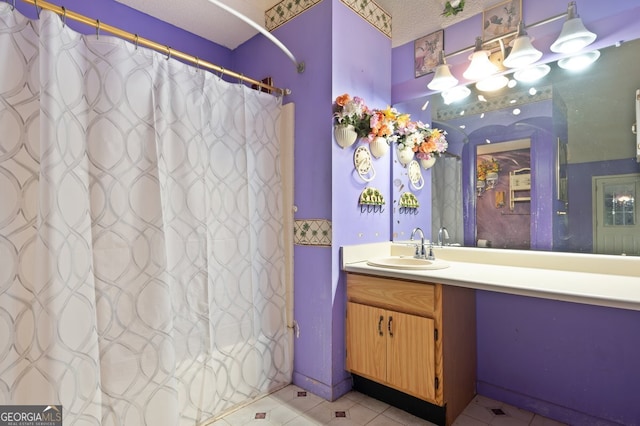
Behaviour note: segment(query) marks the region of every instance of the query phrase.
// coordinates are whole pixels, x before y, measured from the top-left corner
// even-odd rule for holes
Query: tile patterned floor
[[[332,425],[348,426],[409,426],[418,425],[429,426],[433,424],[382,402],[357,392],[350,392],[336,401],[329,402],[294,385],[290,385],[237,410],[210,424],[212,426],[242,426],[246,425],[275,426],[285,425],[290,426]],[[455,422],[454,426],[560,426],[563,424],[552,420],[482,396],[477,396],[468,406]]]

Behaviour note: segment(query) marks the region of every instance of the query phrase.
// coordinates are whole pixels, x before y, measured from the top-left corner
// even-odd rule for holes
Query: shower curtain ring
[[[12,6],[11,10],[14,11],[15,9],[15,0],[12,0]]]
[[[37,14],[38,20],[40,17],[40,10],[37,4],[37,0],[34,0],[34,4]]]
[[[221,80],[224,73],[225,73],[225,69],[224,67],[220,67],[219,77]]]
[[[169,60],[171,57],[171,50],[170,46],[167,45],[166,47],[167,49],[167,55],[166,60]]]
[[[200,66],[199,59],[196,55],[195,59],[197,70],[195,71],[199,71],[200,70]]]
[[[63,28],[66,26],[66,8],[63,6],[61,6],[61,8],[63,12],[62,18]]]
[[[99,19],[96,19],[96,38],[98,41],[99,37],[100,27],[101,24]]]
[[[134,42],[135,50],[139,49],[138,48],[139,37],[138,34],[134,34],[135,38],[134,36]]]

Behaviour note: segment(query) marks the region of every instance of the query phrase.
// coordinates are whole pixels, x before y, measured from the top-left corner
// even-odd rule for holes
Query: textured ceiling
[[[258,33],[255,29],[207,0],[115,0],[121,3],[196,34],[204,38],[231,49],[235,48]],[[377,4],[392,16],[392,45],[396,47],[480,13],[485,9],[505,0],[467,0],[464,11],[453,17],[442,17],[446,0],[375,0]],[[255,22],[264,26],[264,12],[281,0],[220,0],[225,4],[245,15]]]
[[[442,16],[446,0],[375,0],[377,4],[392,16],[392,46],[394,47],[405,44],[430,33],[444,28],[473,16],[494,5],[504,2],[504,0],[465,0],[464,11],[454,16],[446,17]]]

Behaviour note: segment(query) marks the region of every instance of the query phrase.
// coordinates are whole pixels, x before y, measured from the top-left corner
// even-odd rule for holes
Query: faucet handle
[[[433,253],[433,244],[431,241],[429,247],[429,252],[427,256],[426,255],[426,259],[431,260],[435,260],[435,257]]]

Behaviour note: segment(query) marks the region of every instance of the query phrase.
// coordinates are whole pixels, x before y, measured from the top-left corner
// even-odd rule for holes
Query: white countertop
[[[449,268],[433,270],[406,270],[369,266],[366,261],[375,257],[394,255],[412,255],[414,248],[405,244],[395,244],[390,242],[347,246],[342,247],[342,269],[349,272],[437,283],[512,294],[635,310],[640,310],[640,257],[635,257],[511,250],[455,247],[434,248],[435,258],[449,262]]]

